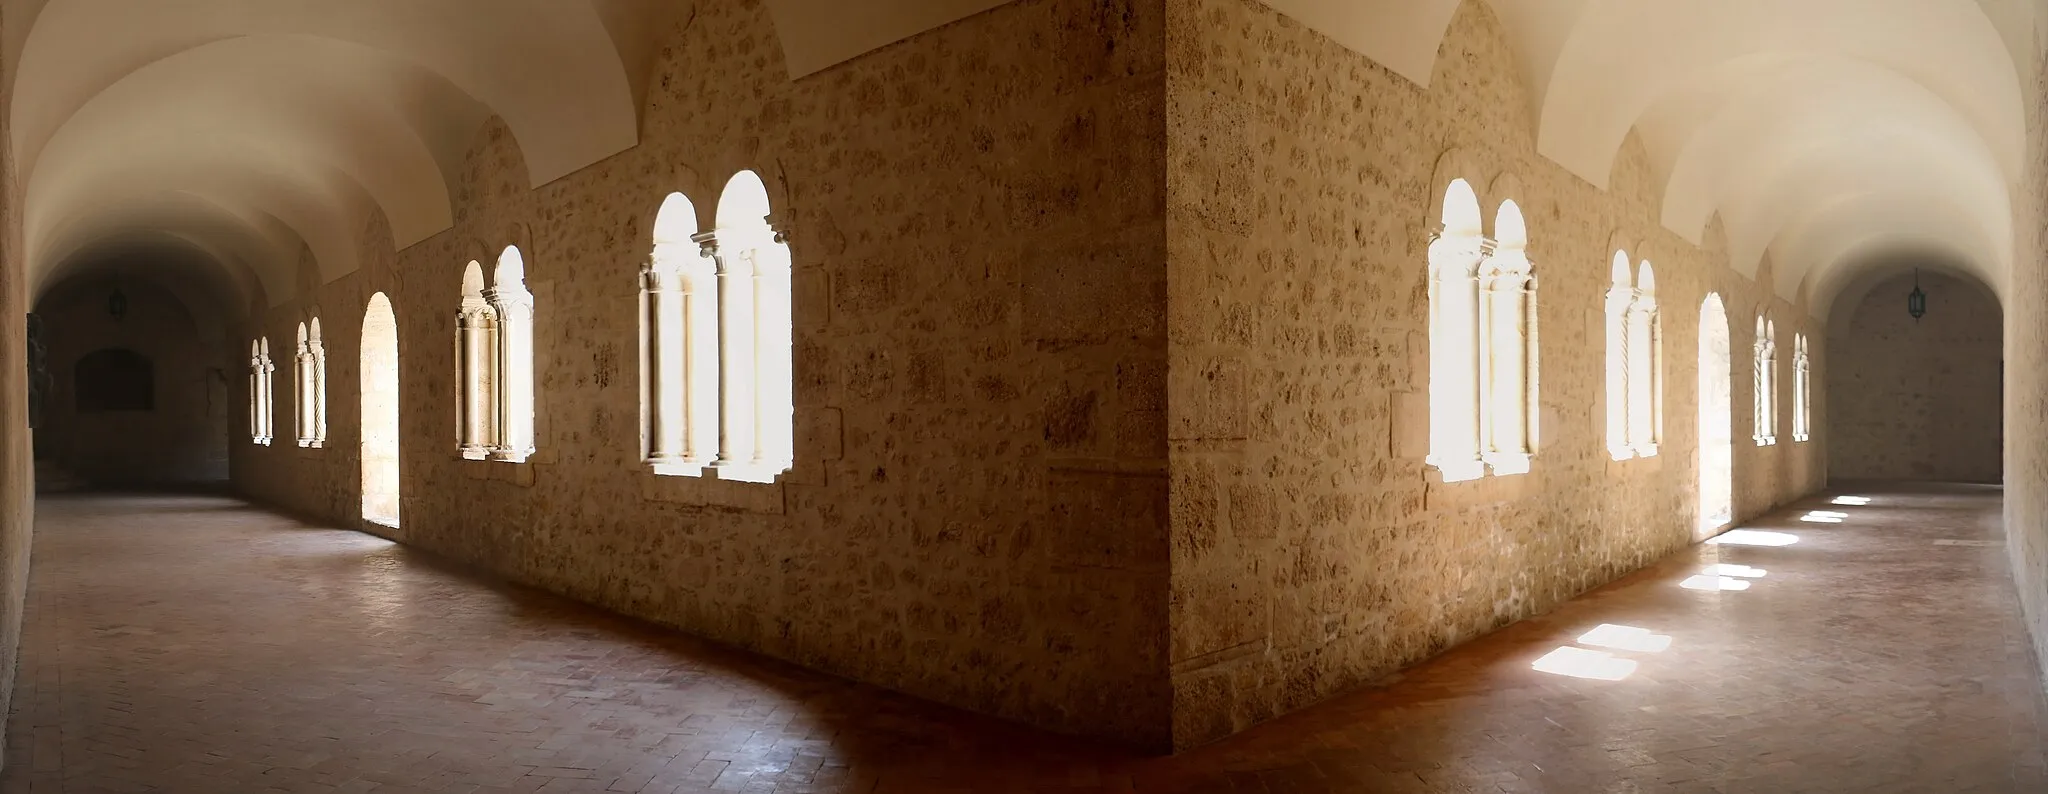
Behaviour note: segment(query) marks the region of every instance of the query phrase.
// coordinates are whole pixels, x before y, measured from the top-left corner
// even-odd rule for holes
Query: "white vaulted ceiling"
[[[64,261],[110,237],[167,239],[220,258],[244,297],[282,303],[299,287],[299,251],[310,250],[324,281],[353,271],[365,256],[357,247],[365,221],[381,215],[401,248],[450,226],[451,192],[466,149],[486,118],[502,117],[517,141],[534,185],[550,181],[637,144],[638,111],[663,32],[692,8],[677,0],[0,0],[7,24],[0,50],[13,90],[11,145],[20,175],[31,288],[45,290]],[[793,79],[1001,4],[1006,0],[766,0]]]
[[[381,213],[401,247],[449,227],[451,184],[471,139],[490,115],[502,118],[518,141],[535,185],[557,178],[636,144],[640,85],[665,0],[184,0],[172,4],[125,0],[6,0],[6,53],[13,81],[12,140],[22,185],[31,282],[40,289],[67,255],[110,235],[149,231],[175,236],[223,258],[274,303],[291,297],[300,246],[312,251],[324,280],[352,271],[362,258],[356,248],[365,220]]]
[[[1864,264],[1908,250],[1949,260],[2002,291],[2012,260],[2012,191],[2020,180],[2025,136],[2025,74],[2048,17],[2048,3],[2037,0],[1470,0],[1487,2],[1505,27],[1533,104],[1538,152],[1603,188],[1616,156],[1631,130],[1641,135],[1664,186],[1663,224],[1697,243],[1716,214],[1722,219],[1735,268],[1752,276],[1767,252],[1776,266],[1776,290],[1787,298],[1809,283],[1820,306]],[[1428,85],[1438,49],[1460,0],[1264,0],[1267,4],[1417,82]]]
[[[362,223],[381,215],[402,247],[449,226],[452,179],[465,148],[487,116],[503,117],[520,146],[533,182],[542,184],[636,144],[640,98],[662,21],[690,5],[676,0],[5,0],[4,54],[13,83],[12,145],[23,184],[32,284],[41,285],[66,255],[111,235],[158,231],[224,257],[237,282],[277,303],[295,288],[298,249],[310,249],[325,280],[355,269]],[[1600,186],[1630,131],[1641,135],[1664,187],[1663,225],[1696,242],[1719,216],[1737,269],[1750,273],[1770,254],[1782,295],[1812,285],[1820,304],[1863,263],[1910,250],[1944,258],[2002,290],[2012,261],[2012,191],[2019,180],[2025,135],[2022,69],[2041,42],[2048,0],[1464,0],[1487,3],[1504,25],[1532,102],[1539,153]],[[764,0],[793,80],[1008,0]],[[1424,85],[1459,0],[1265,0],[1268,4]]]

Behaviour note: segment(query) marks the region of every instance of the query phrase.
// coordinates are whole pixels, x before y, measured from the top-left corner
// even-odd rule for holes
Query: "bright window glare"
[[[1638,665],[1636,661],[1617,658],[1610,653],[1566,646],[1559,648],[1532,663],[1532,668],[1538,671],[1577,678],[1610,681],[1617,681],[1625,678],[1634,672]]]
[[[1763,569],[1744,565],[1723,563],[1707,566],[1701,574],[1709,575],[1748,578],[1763,578],[1767,572]]]
[[[1815,523],[1826,523],[1837,524],[1844,523],[1845,519],[1844,517],[1814,513],[1809,513],[1799,519],[1804,522]]]
[[[1707,591],[1741,591],[1749,589],[1751,584],[1748,580],[1737,578],[1700,574],[1688,578],[1680,583],[1682,588]]]
[[[1869,497],[1855,496],[1839,496],[1831,500],[1831,504],[1853,506],[1862,506],[1870,504],[1873,500]]]
[[[1793,545],[1799,541],[1797,536],[1785,533],[1742,529],[1736,529],[1705,541],[1710,544],[1776,547]]]
[[[1578,638],[1578,642],[1585,645],[1637,652],[1652,653],[1662,652],[1671,645],[1671,636],[1654,634],[1647,629],[1613,624],[1602,624]]]
[[[1840,518],[1846,518],[1850,515],[1844,512],[1821,510],[1809,511],[1809,515],[1822,516]]]

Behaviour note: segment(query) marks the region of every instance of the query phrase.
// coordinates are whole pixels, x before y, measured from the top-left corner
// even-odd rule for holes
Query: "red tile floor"
[[[1466,792],[2045,792],[2040,691],[2000,547],[1936,542],[1999,540],[1997,490],[1929,487],[1873,493],[1869,506],[1833,506],[1820,497],[1748,526],[1797,538],[1787,546],[1706,545],[1411,670],[1383,687],[1357,692],[1176,758],[1144,758],[944,709],[698,643],[542,594],[491,585],[364,534],[310,526],[221,497],[48,497],[41,504],[21,665],[1,792]],[[1532,670],[1532,662],[1604,624],[1638,627],[1670,639],[1663,651],[1616,651],[1602,664],[1637,663],[1621,680],[1585,679]],[[1727,564],[1745,590],[1688,590],[1680,584],[1711,564]],[[1809,508],[1847,513],[1841,524],[1800,521]]]

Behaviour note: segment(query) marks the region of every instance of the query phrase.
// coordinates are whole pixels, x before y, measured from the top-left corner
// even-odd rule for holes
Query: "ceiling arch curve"
[[[1673,93],[1664,100],[1673,110],[1643,124],[1644,139],[1670,165],[1662,217],[1665,226],[1698,244],[1712,215],[1729,205],[1762,200],[1787,170],[1808,158],[1828,156],[1912,166],[1911,175],[1933,181],[1951,178],[1969,183],[1969,189],[2002,192],[2003,177],[1989,149],[1952,107],[1914,81],[1866,62],[1826,57],[1763,56],[1731,61],[1691,88]],[[1884,124],[1843,124],[1844,119],[1883,118]],[[2009,209],[2004,201],[1994,201],[1983,208],[2003,213]],[[1911,149],[1917,156],[1904,164],[1893,154]],[[1849,184],[1867,186],[1868,180],[1856,179]]]
[[[240,306],[271,302],[266,297],[290,293],[293,285],[279,269],[255,265],[295,259],[304,243],[290,227],[268,213],[247,214],[229,209],[198,195],[177,192],[127,199],[55,229],[42,259],[51,263],[31,285],[31,292],[67,278],[66,267],[84,250],[130,237],[173,237],[209,253],[235,284]]]
[[[1695,81],[1721,64],[1765,54],[1809,54],[1868,61],[1917,81],[1952,105],[1977,129],[2004,170],[2017,175],[2024,153],[2024,105],[2019,75],[2003,38],[1976,4],[1965,0],[1816,0],[1794,4],[1765,0],[1739,0],[1642,3],[1631,0],[1591,0],[1585,7],[1545,86],[1537,135],[1539,151],[1597,185],[1606,185],[1609,168],[1626,135],[1667,92]]]
[[[521,142],[535,186],[540,185],[636,144],[638,113],[629,80],[598,7],[588,0],[358,0],[341,4],[327,0],[195,0],[179,3],[134,3],[127,0],[50,0],[37,15],[21,53],[15,90],[14,145],[18,162],[33,163],[44,144],[72,113],[102,91],[147,64],[218,39],[259,34],[291,34],[335,39],[384,52],[436,73],[504,119]]]
[[[1934,246],[1949,256],[1971,256],[1975,277],[1999,286],[2011,255],[2011,191],[2023,168],[2027,66],[2048,36],[2048,4],[2034,0],[1557,0],[1484,0],[1509,41],[1537,121],[1532,131],[1539,153],[1597,186],[1606,186],[1610,169],[1630,133],[1640,134],[1664,188],[1663,223],[1697,244],[1717,214],[1728,232],[1734,267],[1753,276],[1768,251],[1778,292],[1794,297],[1808,275],[1834,277],[1839,258],[1870,261],[1872,245]],[[1268,5],[1424,86],[1460,3],[1455,0],[1262,0]]]
[[[666,18],[658,0],[355,0],[193,0],[177,3],[134,3],[127,0],[7,0],[14,19],[33,19],[32,25],[10,25],[6,45],[13,62],[12,146],[24,181],[31,277],[53,266],[56,249],[90,245],[76,234],[169,229],[196,222],[202,239],[271,240],[245,247],[265,296],[274,303],[295,294],[299,250],[310,250],[324,280],[351,272],[362,259],[358,239],[367,219],[381,212],[400,248],[445,229],[452,221],[451,188],[474,136],[490,116],[500,116],[519,142],[532,185],[538,186],[637,143],[639,66],[645,66],[652,24]],[[213,209],[199,214],[151,200],[165,194],[185,195]],[[237,218],[263,227],[228,231]],[[275,240],[280,226],[295,240]],[[95,219],[117,205],[124,211]]]

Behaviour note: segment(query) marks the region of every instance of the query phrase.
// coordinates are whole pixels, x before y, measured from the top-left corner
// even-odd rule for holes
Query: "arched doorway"
[[[1701,306],[1698,338],[1699,354],[1699,482],[1700,520],[1696,535],[1702,539],[1710,536],[1733,520],[1733,464],[1732,375],[1730,329],[1725,308],[1717,294],[1708,294]]]
[[[381,292],[371,297],[363,322],[360,353],[363,516],[367,521],[393,528],[399,527],[400,508],[398,351],[395,318],[388,298]]]

